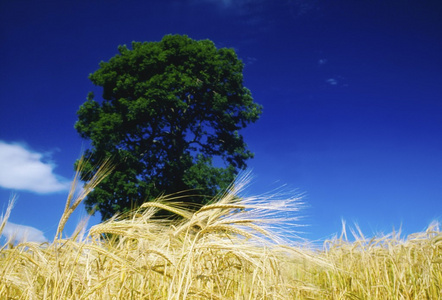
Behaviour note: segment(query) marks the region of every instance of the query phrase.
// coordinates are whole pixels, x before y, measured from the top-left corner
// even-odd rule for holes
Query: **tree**
[[[88,77],[94,84],[103,88],[102,102],[94,101],[94,96],[91,92],[77,112],[78,118],[75,127],[81,137],[91,141],[91,149],[85,150],[85,156],[89,163],[81,174],[83,180],[88,181],[94,173],[93,166],[110,157],[115,164],[115,171],[104,180],[89,195],[85,202],[88,211],[96,207],[100,211],[103,221],[118,212],[124,212],[162,194],[169,194],[186,190],[194,190],[190,201],[205,203],[221,189],[226,188],[233,180],[238,171],[246,167],[246,160],[253,156],[238,131],[259,118],[263,107],[254,102],[249,90],[243,86],[243,64],[233,49],[223,48],[217,49],[211,40],[196,41],[186,36],[176,35],[167,35],[159,42],[132,42],[132,50],[124,45],[118,47],[119,53],[108,61],[100,63],[100,68]]]

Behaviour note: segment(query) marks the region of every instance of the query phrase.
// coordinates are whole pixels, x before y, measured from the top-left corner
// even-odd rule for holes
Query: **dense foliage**
[[[219,191],[226,188],[233,180],[238,171],[246,167],[246,160],[253,157],[239,131],[259,118],[262,107],[254,102],[249,90],[243,86],[243,64],[233,49],[218,48],[209,40],[196,41],[186,36],[176,35],[167,35],[159,42],[132,42],[132,49],[120,45],[119,53],[108,61],[100,63],[100,68],[89,77],[94,84],[103,88],[102,101],[96,102],[92,93],[78,111],[78,120],[74,126],[82,137],[91,141],[91,149],[86,150],[85,156],[90,166],[82,171],[82,179],[88,182],[95,172],[91,166],[99,164],[102,160],[111,158],[115,165],[115,171],[90,193],[85,203],[88,211],[96,207],[105,220],[116,213],[126,211],[160,195],[192,190],[190,201],[204,203]]]

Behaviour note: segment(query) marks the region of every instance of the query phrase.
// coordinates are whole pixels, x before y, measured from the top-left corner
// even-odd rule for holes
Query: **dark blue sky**
[[[248,163],[256,179],[247,193],[262,193],[284,185],[306,194],[307,207],[302,211],[305,237],[311,239],[323,239],[340,230],[341,219],[358,223],[367,235],[402,227],[406,234],[422,230],[433,220],[441,220],[442,212],[442,27],[442,3],[438,1],[351,1],[255,0],[121,1],[117,0],[71,1],[16,1],[0,1],[0,165],[0,206],[4,208],[12,192],[18,193],[19,198],[11,217],[12,222],[38,228],[52,238],[66,198],[65,183],[73,177],[73,164],[87,143],[81,140],[73,127],[77,111],[91,89],[99,96],[102,92],[88,80],[88,74],[96,70],[101,59],[106,61],[117,53],[117,46],[135,41],[158,41],[166,34],[186,34],[195,39],[212,39],[218,47],[233,47],[245,64],[244,79],[256,102],[265,106],[261,119],[243,132],[245,139],[256,157]],[[32,174],[40,178],[46,173],[47,182],[34,181]],[[48,188],[36,194],[36,186]],[[26,172],[11,171],[15,167]],[[72,226],[79,219],[75,215]]]

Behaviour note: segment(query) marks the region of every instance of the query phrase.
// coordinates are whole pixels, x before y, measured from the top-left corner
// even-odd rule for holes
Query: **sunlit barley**
[[[434,223],[424,232],[401,238],[399,233],[368,239],[357,230],[352,231],[356,241],[348,241],[344,225],[342,235],[324,243],[321,249],[309,247],[307,241],[295,239],[288,224],[299,226],[298,212],[302,204],[299,196],[282,198],[279,194],[262,197],[241,197],[246,180],[240,179],[211,204],[202,207],[188,208],[185,199],[178,194],[145,203],[138,209],[94,226],[88,231],[84,231],[85,222],[77,228],[73,236],[66,238],[63,234],[64,225],[73,211],[99,181],[112,170],[106,163],[85,192],[74,199],[72,187],[54,240],[48,244],[25,242],[0,249],[0,299],[441,299],[442,275],[442,235],[438,224]],[[162,220],[154,217],[156,212],[165,209],[177,216]],[[13,204],[12,200],[0,223],[0,231],[4,229]],[[288,210],[291,215],[283,216]]]

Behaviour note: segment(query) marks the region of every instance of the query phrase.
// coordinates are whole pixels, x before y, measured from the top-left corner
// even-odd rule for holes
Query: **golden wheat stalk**
[[[1,222],[0,225],[0,235],[1,235],[6,224],[9,218],[14,205],[16,200],[16,196],[15,195],[11,197],[8,203],[8,205],[5,213],[1,216],[0,217]]]
[[[241,198],[239,191],[246,183],[239,181],[208,205],[201,208],[186,206],[186,199],[177,194],[170,197],[160,197],[157,201],[144,204],[141,208],[94,226],[81,239],[78,229],[71,238],[60,238],[67,219],[86,195],[74,199],[73,190],[69,195],[54,241],[45,245],[27,242],[13,247],[0,249],[0,299],[171,299],[375,299],[442,299],[442,234],[437,223],[430,225],[426,231],[401,238],[400,232],[368,238],[358,228],[349,230],[355,237],[354,241],[349,241],[345,224],[341,236],[324,242],[322,247],[311,248],[308,244],[284,242],[283,236],[279,236],[274,229],[280,223],[288,227],[286,220],[280,213],[287,211],[295,213],[299,210],[299,197],[274,202],[269,196]],[[177,218],[160,219],[154,214],[163,209],[176,213]],[[4,226],[12,208],[12,198],[0,225],[0,231]],[[291,223],[294,216],[288,216]]]
[[[85,163],[83,155],[78,162],[76,173],[68,195],[64,211],[60,219],[55,236],[56,239],[61,237],[63,231],[67,221],[71,215],[75,210],[78,206],[95,187],[106,177],[112,172],[113,168],[109,159],[104,161],[99,167],[96,171],[92,178],[86,183],[81,191],[74,200],[78,183],[80,180],[80,173]]]

